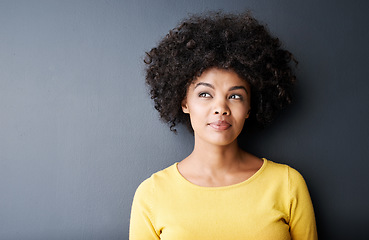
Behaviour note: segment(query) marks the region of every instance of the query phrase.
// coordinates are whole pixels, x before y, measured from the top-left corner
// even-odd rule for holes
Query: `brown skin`
[[[191,123],[194,131],[195,143],[194,149],[192,153],[178,164],[178,169],[184,178],[196,185],[207,187],[218,187],[232,185],[245,181],[257,172],[263,164],[262,160],[242,150],[237,143],[237,138],[241,132],[245,121],[249,117],[250,107],[250,87],[248,83],[237,75],[234,71],[214,68],[207,70],[199,77],[193,81],[189,87],[185,98],[182,102],[182,108],[183,112],[190,115]]]

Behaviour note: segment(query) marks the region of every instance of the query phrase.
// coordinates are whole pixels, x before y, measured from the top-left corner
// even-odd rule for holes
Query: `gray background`
[[[363,239],[369,225],[369,165],[368,161],[369,139],[369,95],[369,60],[368,1],[340,1],[208,0],[70,1],[0,1],[0,240],[27,239],[128,239],[130,207],[134,192],[139,183],[154,172],[181,160],[191,152],[193,140],[185,128],[180,128],[178,135],[171,133],[166,125],[160,122],[145,88],[142,58],[149,49],[187,14],[219,9],[238,12],[249,9],[283,41],[285,47],[294,53],[300,64],[297,73],[299,80],[297,101],[265,131],[252,131],[243,142],[244,147],[256,155],[293,166],[303,174],[308,184],[316,212],[320,239]]]

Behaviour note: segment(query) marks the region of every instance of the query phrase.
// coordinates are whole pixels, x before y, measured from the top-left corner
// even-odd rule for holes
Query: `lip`
[[[219,121],[212,122],[208,124],[211,127],[217,130],[226,130],[232,126],[231,124],[226,121],[219,120]]]

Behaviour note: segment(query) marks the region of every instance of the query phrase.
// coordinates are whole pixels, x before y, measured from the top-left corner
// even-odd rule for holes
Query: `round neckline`
[[[256,178],[263,172],[267,165],[268,161],[266,158],[262,158],[263,162],[262,166],[250,177],[247,179],[238,183],[233,184],[224,186],[216,187],[207,187],[198,185],[193,183],[188,180],[179,172],[178,167],[178,163],[180,162],[177,162],[174,164],[175,172],[177,176],[183,184],[184,184],[190,187],[199,189],[204,190],[224,190],[234,188],[236,188],[240,186],[248,184],[254,180]]]

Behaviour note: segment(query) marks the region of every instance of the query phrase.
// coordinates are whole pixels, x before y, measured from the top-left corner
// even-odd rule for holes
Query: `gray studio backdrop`
[[[259,132],[250,131],[250,135],[244,142],[245,148],[256,155],[293,166],[303,174],[308,184],[316,211],[320,239],[362,239],[369,222],[369,165],[368,161],[369,137],[369,86],[368,82],[369,68],[369,32],[367,28],[369,5],[367,1],[210,0],[140,0],[72,1],[0,0],[0,240],[73,240],[128,239],[130,207],[134,192],[139,183],[156,171],[166,167],[188,155],[192,149],[192,136],[180,127],[178,135],[171,133],[166,125],[160,122],[147,93],[144,83],[143,62],[144,52],[150,49],[181,19],[192,13],[221,9],[225,11],[238,12],[249,9],[276,34],[299,61],[297,99],[294,105],[283,113],[269,129]]]

